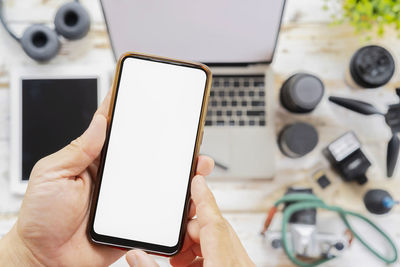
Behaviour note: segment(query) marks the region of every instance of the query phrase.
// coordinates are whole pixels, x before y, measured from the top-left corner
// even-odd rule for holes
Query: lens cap
[[[374,45],[373,45],[363,47],[356,51],[351,60],[350,65],[350,73],[355,83],[362,87],[367,88],[376,88],[384,85],[389,82],[393,75],[395,71],[395,62],[390,52],[383,47]]]
[[[295,113],[306,113],[310,112],[315,109],[321,100],[323,96],[324,92],[324,86],[321,80],[317,77],[313,75],[305,73],[297,73],[286,80],[281,89],[280,94],[280,99],[283,106],[288,110]]]
[[[312,125],[305,123],[297,123],[286,126],[280,133],[278,142],[282,153],[289,157],[294,158],[298,158],[303,156],[307,154],[313,150],[316,146],[318,142],[318,134],[316,130]]]

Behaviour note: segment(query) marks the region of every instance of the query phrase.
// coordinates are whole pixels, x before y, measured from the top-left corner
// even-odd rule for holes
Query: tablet
[[[71,67],[69,71],[58,69],[43,69],[12,71],[11,90],[10,126],[11,130],[10,139],[10,183],[12,192],[21,194],[25,192],[32,168],[38,160],[59,150],[81,135],[89,125],[93,115],[97,108],[99,101],[103,98],[109,87],[109,80],[107,73],[95,72]]]

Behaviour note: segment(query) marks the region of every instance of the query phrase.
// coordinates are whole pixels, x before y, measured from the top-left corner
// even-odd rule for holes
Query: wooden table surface
[[[282,195],[286,187],[293,184],[314,186],[308,177],[318,168],[327,168],[328,164],[323,157],[321,151],[330,142],[348,130],[354,130],[363,144],[363,148],[373,164],[368,173],[370,181],[364,186],[343,183],[335,174],[329,171],[330,178],[334,181],[333,186],[325,192],[317,189],[316,193],[331,204],[335,204],[360,212],[367,213],[362,203],[362,197],[366,190],[372,188],[384,188],[398,198],[400,194],[400,170],[390,179],[385,177],[386,144],[391,135],[382,118],[372,116],[368,118],[329,104],[327,100],[328,95],[355,97],[369,101],[385,111],[386,105],[397,101],[394,90],[400,83],[398,71],[392,81],[383,88],[375,90],[350,89],[345,82],[344,78],[349,59],[354,51],[361,46],[366,44],[359,35],[355,35],[353,28],[347,25],[331,26],[329,13],[322,10],[323,0],[287,0],[282,28],[273,64],[275,76],[275,84],[274,88],[276,103],[275,127],[277,132],[288,123],[298,121],[306,121],[317,127],[320,139],[317,148],[304,158],[294,160],[286,158],[276,149],[277,174],[273,179],[252,181],[246,180],[210,180],[209,183],[226,218],[231,222],[252,258],[258,266],[293,266],[281,250],[274,250],[259,234],[266,213],[274,201]],[[0,28],[0,235],[7,231],[15,220],[21,201],[21,197],[10,194],[8,177],[9,169],[9,73],[11,69],[25,66],[40,67],[22,53],[22,49]],[[87,38],[63,45],[59,56],[48,64],[55,66],[64,65],[81,65],[89,68],[100,67],[113,69],[114,63],[101,10],[97,0],[82,0],[83,4],[89,9],[92,20],[92,28]],[[280,107],[277,96],[282,83],[288,76],[299,71],[309,72],[318,75],[323,81],[326,87],[326,95],[316,110],[308,115],[291,115]],[[12,28],[20,33],[31,23],[51,23],[56,8],[64,1],[48,0],[7,0],[6,16]],[[384,266],[356,242],[340,257],[324,266]],[[400,248],[400,208],[396,207],[388,216],[369,216],[391,234]],[[395,32],[388,30],[384,38],[375,38],[372,33],[371,43],[381,44],[387,47],[399,58],[400,52],[400,40]],[[323,212],[319,219],[321,225],[337,232],[343,229],[338,217]],[[372,242],[379,247],[381,243],[372,235]],[[167,266],[166,260],[159,259],[161,266]],[[117,266],[127,266],[121,260]]]

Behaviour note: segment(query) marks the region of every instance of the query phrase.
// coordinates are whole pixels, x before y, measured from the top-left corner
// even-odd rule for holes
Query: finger
[[[201,257],[202,257],[201,245],[200,244],[196,244],[191,247],[191,248],[196,256]]]
[[[208,187],[203,176],[195,176],[192,181],[191,189],[192,199],[196,207],[196,212],[200,228],[204,226],[209,223],[211,223],[222,220],[222,216],[220,211],[217,205],[214,197],[212,193]]]
[[[198,219],[193,219],[188,222],[187,229],[187,233],[191,240],[196,243],[200,243],[200,228],[199,224]]]
[[[98,166],[96,164],[92,163],[87,167],[89,168],[87,168],[90,174],[91,179],[94,181],[96,176],[97,176]]]
[[[108,116],[111,100],[112,90],[109,90],[109,91],[99,107],[96,112],[95,115],[100,115],[104,116],[107,120],[108,122]],[[91,177],[92,180],[96,180],[95,179],[97,175],[98,168],[100,161],[100,155],[95,159],[93,161],[88,167]]]
[[[188,248],[186,251],[182,251],[182,252],[175,256],[170,258],[170,263],[171,265],[176,267],[183,266],[187,266],[194,261],[197,257],[202,255],[201,253],[201,249],[199,244],[194,244]]]
[[[194,243],[189,236],[187,232],[185,235],[185,236],[182,248],[180,252],[183,252],[190,248],[190,245],[191,247]]]
[[[212,171],[214,167],[214,160],[207,156],[200,155],[198,158],[197,168],[196,171],[196,175],[208,176]]]
[[[111,101],[112,90],[109,90],[109,91],[99,107],[96,112],[95,115],[100,115],[104,116],[107,120],[108,122],[108,114]],[[100,155],[95,159],[93,161],[88,167],[91,177],[92,180],[95,180],[97,175],[98,168],[100,161]]]
[[[35,166],[34,171],[44,174],[57,172],[57,177],[69,177],[78,175],[89,166],[100,153],[104,143],[106,133],[107,121],[104,116],[97,114],[93,118],[89,127],[81,136],[59,151],[39,161]]]
[[[102,115],[108,119],[109,111],[111,102],[112,90],[109,90],[109,91],[100,105],[97,110],[95,114]]]
[[[126,259],[130,267],[159,267],[159,266],[152,257],[143,251],[141,250],[132,250],[126,253]]]
[[[188,216],[189,219],[192,219],[196,214],[196,208],[193,202],[193,200],[190,200],[190,206]]]
[[[187,266],[190,267],[203,267],[204,261],[204,259],[202,258],[198,258],[189,265]]]
[[[186,266],[192,262],[196,259],[196,256],[191,249],[189,249],[184,252],[182,252],[175,256],[170,258],[170,264],[175,267]]]
[[[188,228],[189,237],[196,239],[195,234],[193,233],[199,232],[199,238],[201,247],[201,251],[204,257],[211,260],[217,266],[224,266],[224,259],[227,259],[232,256],[229,248],[232,246],[229,236],[230,233],[227,225],[217,205],[213,195],[206,183],[204,177],[200,176],[197,176],[193,179],[191,188],[192,192],[192,198],[196,206],[198,226],[199,230],[193,230]],[[190,227],[195,227],[195,222]]]
[[[101,151],[105,138],[107,123],[107,115],[110,104],[111,94],[111,89],[94,115],[89,127],[81,136],[59,151],[40,160],[34,167],[33,172],[48,173],[59,172],[59,176],[64,177],[68,177],[75,176],[82,172],[92,162],[98,157]]]

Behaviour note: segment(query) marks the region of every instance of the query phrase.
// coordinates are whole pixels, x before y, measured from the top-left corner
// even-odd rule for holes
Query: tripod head
[[[381,112],[375,107],[369,103],[362,101],[354,99],[331,96],[329,99],[332,102],[343,107],[358,113],[365,115],[379,115],[384,116],[386,124],[391,128],[392,136],[388,143],[387,150],[387,160],[386,158],[387,166],[387,176],[392,178],[399,154],[400,145],[400,141],[398,135],[400,131],[400,88],[396,88],[396,93],[399,98],[399,103],[390,105],[388,106],[388,110],[386,114]]]
[[[393,134],[394,133],[399,133],[400,131],[400,102],[396,104],[389,105],[387,113],[385,115],[385,120],[388,125],[391,129]],[[396,88],[396,93],[400,100],[400,88]]]

